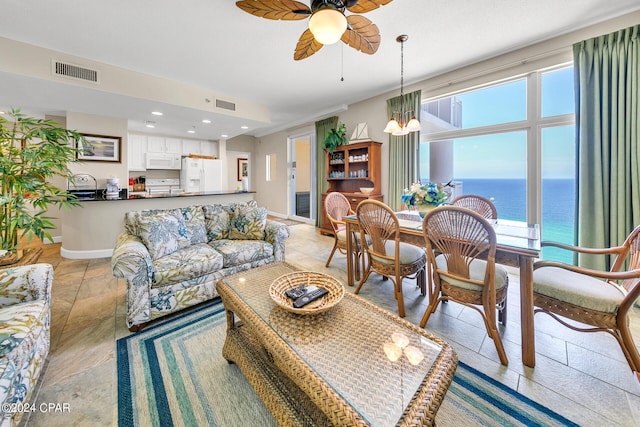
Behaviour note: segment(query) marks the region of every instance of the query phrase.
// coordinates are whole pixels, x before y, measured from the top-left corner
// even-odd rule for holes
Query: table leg
[[[346,222],[346,250],[347,254],[346,258],[347,262],[347,282],[348,286],[354,286],[353,274],[352,247],[353,242],[352,241],[352,235],[351,224],[348,222]]]
[[[531,367],[535,367],[535,343],[534,320],[533,289],[533,258],[526,256],[519,256],[520,280],[520,298],[521,320],[522,354],[522,360],[525,365]]]

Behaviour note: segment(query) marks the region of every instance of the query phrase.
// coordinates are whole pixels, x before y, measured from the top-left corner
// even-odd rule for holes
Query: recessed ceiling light
[[[155,128],[155,125],[151,124],[146,124],[146,127],[149,128]]]
[[[204,119],[203,118],[202,123],[209,124],[211,123],[211,120],[207,119]]]
[[[248,126],[244,125],[240,127],[242,128],[240,129],[244,129],[245,130],[249,128]]]
[[[222,138],[226,138],[229,136],[226,134],[222,134],[221,136]]]
[[[155,128],[155,121],[145,121],[145,126],[149,128]]]
[[[187,132],[191,134],[193,134],[197,132],[194,130],[188,130]]]
[[[164,114],[161,112],[157,111],[153,111],[152,114],[157,116],[161,116]]]

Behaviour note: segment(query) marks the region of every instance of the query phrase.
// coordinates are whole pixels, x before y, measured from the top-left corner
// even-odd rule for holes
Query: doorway
[[[290,218],[306,223],[315,224],[315,178],[316,174],[315,159],[315,136],[310,132],[291,136],[288,139],[289,163],[289,203],[288,214]]]

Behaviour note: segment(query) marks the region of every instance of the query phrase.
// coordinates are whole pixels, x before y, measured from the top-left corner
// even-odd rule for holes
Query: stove
[[[146,178],[145,189],[150,194],[165,193],[174,194],[183,192],[183,190],[180,186],[180,179],[160,178]]]

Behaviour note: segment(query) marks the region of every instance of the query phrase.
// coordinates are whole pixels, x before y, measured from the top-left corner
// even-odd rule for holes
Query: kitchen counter
[[[145,195],[133,195],[129,198],[127,190],[122,190],[120,199],[106,199],[98,190],[99,198],[91,200],[79,200],[81,206],[60,210],[62,243],[60,252],[63,257],[74,259],[86,259],[111,257],[117,237],[124,231],[124,216],[126,212],[150,209],[167,209],[209,204],[238,203],[253,200],[255,191],[247,192],[228,191],[180,193],[176,194],[160,193]]]
[[[102,190],[97,190],[94,197],[90,198],[83,197],[78,199],[78,201],[83,202],[110,201],[134,200],[147,199],[170,198],[183,197],[214,196],[240,194],[255,193],[255,191],[222,191],[200,192],[159,193],[129,194],[127,190],[121,190],[118,198],[106,198],[106,197]]]

